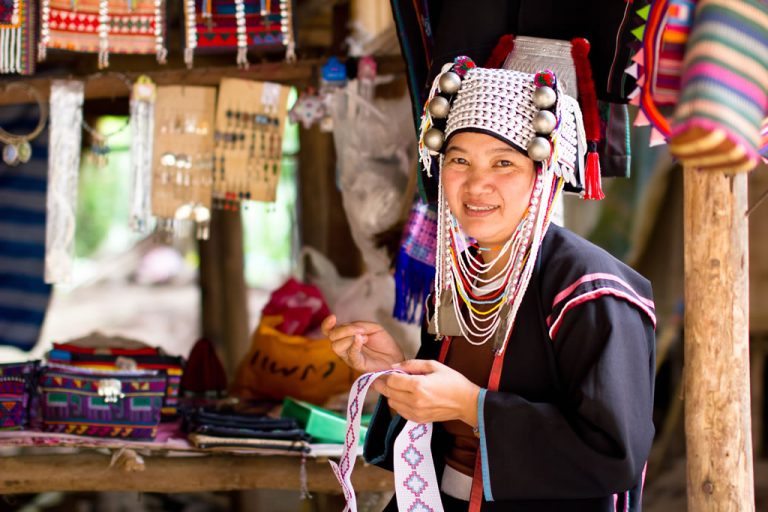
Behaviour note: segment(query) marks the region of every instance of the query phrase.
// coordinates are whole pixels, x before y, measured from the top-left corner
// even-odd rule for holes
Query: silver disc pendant
[[[27,163],[30,159],[32,154],[32,148],[29,142],[25,140],[20,143],[16,146],[18,157],[19,162],[23,163]]]
[[[5,163],[11,166],[16,166],[19,162],[19,154],[17,148],[14,144],[6,144],[3,149],[2,156]]]

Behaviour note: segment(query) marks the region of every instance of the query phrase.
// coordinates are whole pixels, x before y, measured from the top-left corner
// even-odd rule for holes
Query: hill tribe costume
[[[580,107],[558,76],[569,76],[566,68],[530,73],[506,69],[479,69],[470,59],[461,57],[445,66],[434,82],[421,124],[420,151],[425,170],[442,167],[444,144],[454,134],[469,131],[489,134],[530,156],[538,172],[527,211],[511,238],[497,256],[509,262],[497,276],[485,277],[496,261],[484,262],[481,248],[466,236],[448,208],[441,185],[438,192],[437,276],[417,359],[437,359],[482,387],[478,400],[479,425],[475,430],[459,421],[420,425],[391,415],[385,399],[380,400],[365,441],[365,459],[395,472],[396,497],[385,510],[592,511],[640,510],[644,467],[654,433],[652,420],[655,354],[654,340],[655,318],[649,282],[601,249],[549,221],[553,204],[566,183],[576,187],[584,183],[588,148]],[[349,479],[357,444],[354,422],[359,421],[359,401],[378,374],[363,375],[350,394],[348,452],[334,468],[352,509],[356,509]]]

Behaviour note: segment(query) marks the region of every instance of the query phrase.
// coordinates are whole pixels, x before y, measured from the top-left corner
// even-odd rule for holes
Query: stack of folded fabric
[[[309,453],[309,437],[294,419],[274,418],[263,415],[248,414],[200,408],[190,412],[184,416],[184,428],[188,432],[190,441],[196,448],[217,450],[230,449],[263,450],[276,453],[289,452]]]
[[[138,341],[120,337],[111,337],[96,333],[90,335],[64,343],[54,343],[53,348],[47,355],[48,362],[101,371],[132,370],[149,370],[159,372],[166,376],[166,383],[161,411],[163,421],[172,420],[178,416],[179,389],[184,367],[183,357],[166,355],[161,348],[150,346]]]

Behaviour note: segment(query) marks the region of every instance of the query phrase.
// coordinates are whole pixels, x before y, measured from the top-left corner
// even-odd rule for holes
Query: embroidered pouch
[[[143,353],[130,354],[125,350],[118,350],[122,355],[107,353],[84,353],[81,348],[67,344],[54,344],[54,349],[48,353],[48,360],[53,363],[69,365],[93,370],[112,371],[123,369],[152,370],[159,371],[166,375],[167,383],[163,399],[162,414],[164,420],[172,420],[177,416],[180,384],[183,373],[184,362],[182,357],[165,355],[147,355]],[[135,352],[146,352],[142,348]],[[110,348],[110,352],[116,350]]]
[[[43,431],[103,437],[113,437],[139,439],[152,439],[156,436],[166,384],[166,375],[153,371],[123,371],[113,372],[89,370],[72,366],[51,365],[43,369],[39,382],[42,394]]]
[[[0,365],[0,430],[15,430],[22,429],[29,425],[32,416],[31,412],[34,394],[34,379],[38,363],[35,361],[31,362],[4,364]]]

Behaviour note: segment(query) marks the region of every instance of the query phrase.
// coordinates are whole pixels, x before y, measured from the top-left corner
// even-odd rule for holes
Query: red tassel
[[[599,154],[595,151],[589,151],[587,157],[585,176],[585,192],[584,199],[593,200],[602,200],[605,196],[602,189],[601,182],[601,176],[599,160]]]
[[[487,68],[501,68],[508,55],[513,51],[515,35],[509,34],[501,37],[494,48],[490,56],[486,61],[484,67]]]
[[[575,65],[578,93],[578,99],[583,116],[585,132],[588,144],[588,150],[585,175],[585,199],[600,200],[605,197],[601,186],[601,173],[597,146],[601,139],[600,122],[597,100],[592,74],[591,66],[588,57],[590,49],[590,44],[585,38],[574,38],[572,42],[572,57]]]

